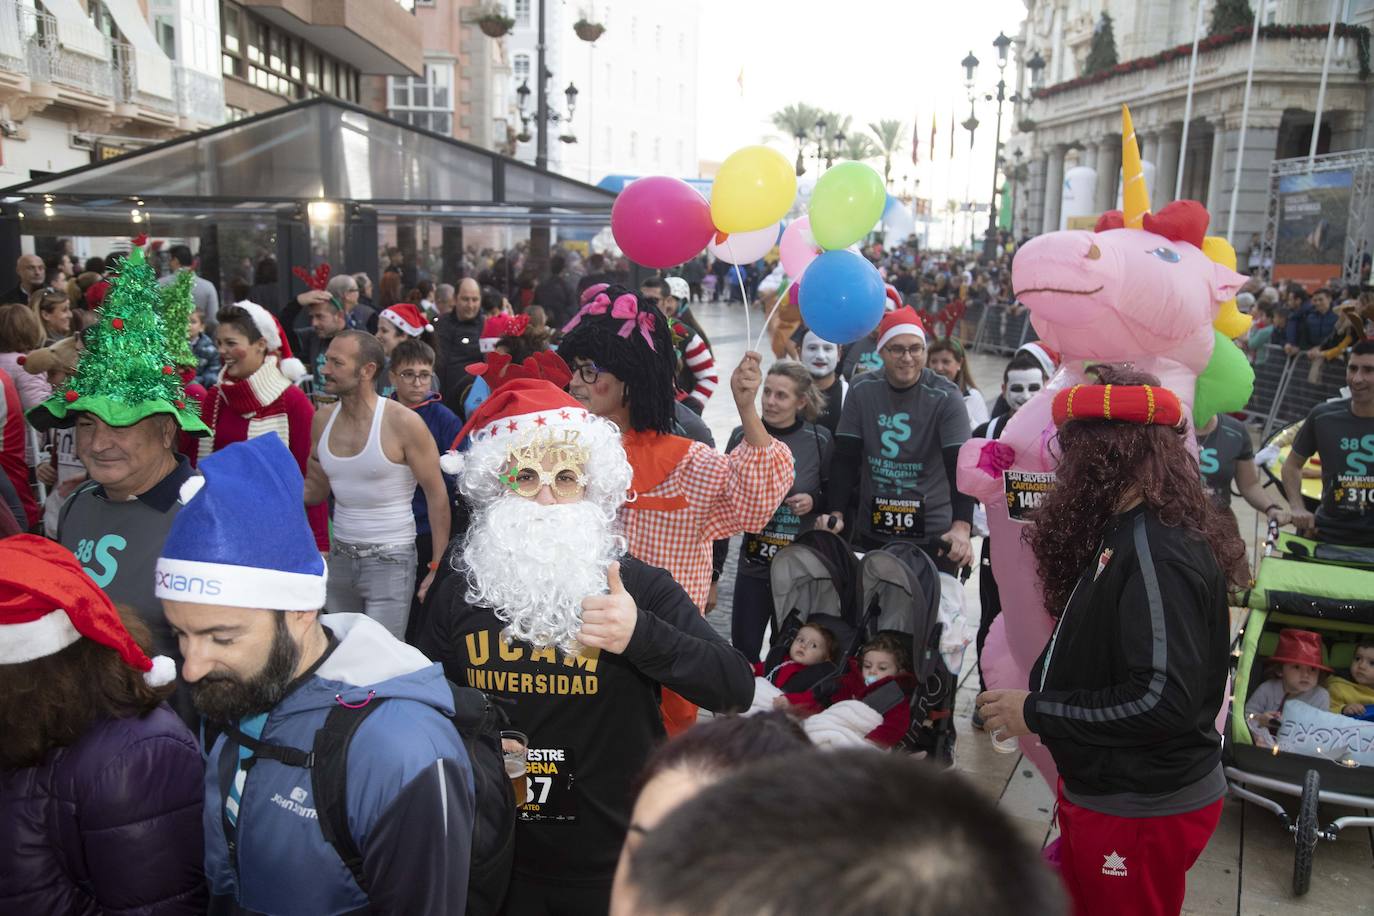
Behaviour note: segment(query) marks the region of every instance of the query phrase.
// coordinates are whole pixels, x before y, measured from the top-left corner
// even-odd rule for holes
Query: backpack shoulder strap
[[[366,718],[380,706],[383,700],[374,699],[354,709],[338,703],[330,710],[323,726],[316,732],[311,754],[313,761],[310,773],[318,820],[324,838],[335,850],[365,894],[369,892],[367,880],[363,870],[362,854],[349,829],[347,806],[347,771],[348,749],[353,737]]]

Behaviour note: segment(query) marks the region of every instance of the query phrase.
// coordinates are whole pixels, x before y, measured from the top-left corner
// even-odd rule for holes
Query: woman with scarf
[[[311,447],[311,427],[314,411],[308,397],[293,384],[308,375],[304,365],[292,355],[279,323],[266,309],[254,303],[245,301],[221,308],[217,316],[216,342],[223,366],[218,381],[208,391],[200,414],[213,435],[199,439],[200,458],[235,443],[274,431],[291,450],[304,476]],[[306,508],[320,552],[329,551],[327,504]]]

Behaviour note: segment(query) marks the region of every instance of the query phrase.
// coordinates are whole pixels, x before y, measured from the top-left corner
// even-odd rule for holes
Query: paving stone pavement
[[[1310,892],[1300,899],[1292,896],[1293,841],[1276,816],[1251,804],[1228,798],[1217,831],[1189,874],[1184,913],[1199,916],[1287,916],[1291,914],[1339,914],[1374,913],[1374,830],[1347,828],[1335,841],[1318,841]],[[957,771],[991,796],[1031,842],[1042,846],[1058,834],[1052,823],[1053,793],[1026,757],[994,753],[987,735],[972,728],[968,720],[979,688],[971,649],[966,655],[956,699]],[[739,421],[728,388],[729,375],[747,348],[743,307],[696,303],[692,308],[711,340],[722,383],[703,415],[721,448]],[[735,538],[720,585],[718,607],[706,618],[718,632],[729,640],[731,598],[739,538]],[[983,394],[996,396],[1006,359],[990,355],[972,354],[974,375]],[[1233,501],[1242,532],[1252,549],[1263,536],[1253,510],[1238,498]],[[978,613],[977,572],[967,585],[966,607]],[[749,348],[756,341],[764,315],[755,309],[750,315]],[[1322,823],[1355,812],[1323,805]],[[774,361],[765,341],[763,354],[765,367]],[[1233,610],[1233,625],[1240,626],[1245,612]],[[1291,816],[1297,803],[1284,799]],[[1370,792],[1374,794],[1374,777],[1371,773]]]

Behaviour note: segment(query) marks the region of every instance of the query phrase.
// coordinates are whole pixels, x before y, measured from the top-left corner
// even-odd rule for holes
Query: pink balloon
[[[758,260],[770,251],[778,241],[779,225],[775,224],[756,230],[727,234],[724,240],[717,242],[714,236],[707,246],[709,252],[718,259],[731,264],[748,264]]]
[[[819,254],[820,250],[811,233],[809,217],[804,216],[789,223],[784,232],[779,246],[781,262],[787,275],[798,280],[809,265]]]
[[[639,179],[629,184],[619,193],[612,207],[611,226],[616,243],[630,260],[645,267],[664,268],[681,264],[699,254],[715,232],[709,205],[702,195],[682,180],[667,176],[652,176]]]

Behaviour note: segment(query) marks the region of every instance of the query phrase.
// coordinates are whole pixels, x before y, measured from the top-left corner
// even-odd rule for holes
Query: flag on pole
[[[918,116],[913,118],[913,133],[912,152],[911,156],[913,165],[919,164],[919,130],[917,126],[919,122]]]
[[[952,106],[951,111],[950,144],[949,156],[952,160],[955,156],[955,137],[957,132],[956,128],[957,124],[956,117]]]
[[[937,118],[933,111],[932,116],[929,147],[931,160],[933,162],[937,154],[936,142],[937,124]]]

